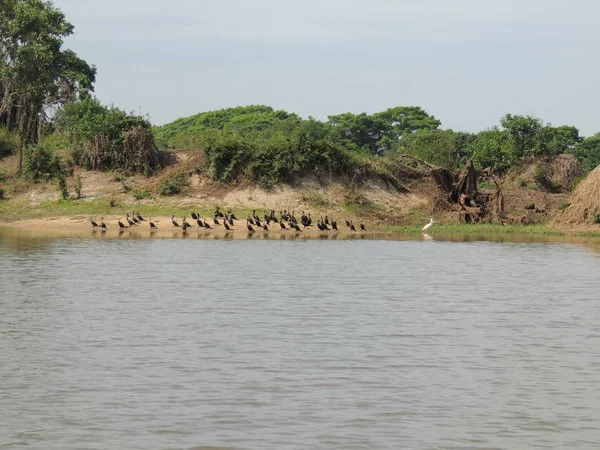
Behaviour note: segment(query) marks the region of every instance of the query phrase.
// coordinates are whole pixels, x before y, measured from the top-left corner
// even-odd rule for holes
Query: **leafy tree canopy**
[[[66,21],[64,14],[50,3],[39,0],[1,0],[0,5],[0,124],[18,131],[21,151],[24,144],[37,141],[43,116],[47,107],[58,106],[78,98],[80,94],[86,95],[92,88],[95,79],[96,69],[77,56],[72,50],[62,50],[63,39],[73,33],[73,25]]]

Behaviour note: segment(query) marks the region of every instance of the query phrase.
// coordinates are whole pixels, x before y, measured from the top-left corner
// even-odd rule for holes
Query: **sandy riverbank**
[[[321,231],[315,226],[304,228],[299,232],[295,230],[281,230],[279,223],[271,224],[268,231],[258,227],[254,226],[255,232],[248,232],[245,220],[236,220],[231,230],[226,230],[222,224],[214,225],[211,218],[205,218],[213,229],[199,228],[195,221],[187,219],[193,226],[184,233],[181,227],[174,227],[169,216],[152,217],[152,222],[156,225],[154,229],[150,227],[148,219],[136,225],[120,228],[117,221],[125,222],[122,216],[106,216],[103,220],[107,226],[106,231],[102,231],[100,227],[93,228],[89,218],[77,217],[64,217],[58,216],[41,219],[31,219],[9,222],[0,222],[0,227],[11,229],[16,229],[25,234],[60,236],[71,237],[100,236],[113,237],[124,236],[142,238],[154,237],[159,238],[170,238],[193,237],[211,239],[227,238],[232,239],[263,238],[267,239],[308,238],[354,239],[368,236],[374,233],[370,230],[354,232],[348,229]],[[181,218],[176,218],[177,222],[181,225]],[[96,222],[100,223],[100,219],[96,218]],[[341,228],[347,228],[344,224]]]

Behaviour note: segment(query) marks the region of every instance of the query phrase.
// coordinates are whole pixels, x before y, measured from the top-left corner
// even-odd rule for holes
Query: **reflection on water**
[[[63,237],[0,229],[0,408],[0,448],[187,449],[425,448],[470,449],[556,448],[591,449],[600,441],[600,386],[598,352],[600,345],[600,254],[588,251],[589,242],[537,242],[528,236],[525,242],[456,241],[431,234],[431,240],[370,234],[311,240],[301,236],[272,234],[234,241],[231,236],[189,233],[184,239],[181,232],[149,237],[144,233]]]

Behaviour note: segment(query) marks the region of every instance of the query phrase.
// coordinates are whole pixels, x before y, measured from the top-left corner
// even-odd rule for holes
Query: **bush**
[[[120,169],[130,173],[141,173],[149,175],[162,166],[148,120],[144,117],[130,114],[115,107],[105,107],[97,100],[90,97],[81,101],[70,103],[58,111],[54,119],[54,124],[58,133],[67,136],[73,148],[72,155],[75,163],[83,166],[90,170],[111,170]]]
[[[151,192],[146,189],[141,189],[143,190],[137,189],[133,189],[133,196],[136,200],[147,199],[152,199],[153,197],[151,193]]]
[[[186,175],[182,173],[172,173],[160,182],[159,191],[160,195],[168,196],[180,194],[184,188],[189,186],[188,180]]]
[[[0,188],[0,200],[4,199],[4,192],[5,192],[3,188]]]
[[[35,181],[48,181],[54,178],[63,176],[64,171],[62,167],[60,158],[56,153],[42,145],[28,147],[25,151],[24,165],[23,167],[22,176],[27,179]]]
[[[0,127],[0,157],[11,154],[16,153],[18,148],[17,139],[15,135],[7,130],[6,128]]]
[[[82,189],[82,183],[81,176],[78,174],[75,178],[75,185],[74,187],[76,195],[76,199],[81,199],[82,195],[81,193]]]
[[[59,177],[58,185],[60,190],[62,200],[68,200],[69,198],[69,194],[66,180],[64,176]]]

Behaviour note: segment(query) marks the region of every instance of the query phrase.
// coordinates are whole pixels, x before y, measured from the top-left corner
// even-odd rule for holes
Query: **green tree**
[[[513,148],[510,135],[506,131],[496,128],[479,132],[476,138],[467,148],[467,153],[473,154],[473,158],[479,167],[484,168],[490,168],[496,172],[503,172],[510,168],[515,162]]]
[[[73,33],[73,25],[66,21],[64,14],[50,3],[39,0],[1,0],[0,5],[0,124],[17,131],[19,138],[19,169],[23,166],[23,147],[28,144],[37,142],[47,107],[60,105],[90,91],[95,80],[96,69],[89,65],[70,50],[62,50],[63,39]]]
[[[398,106],[386,110],[373,115],[376,119],[380,119],[387,124],[389,137],[393,139],[397,139],[419,130],[437,130],[442,123],[433,116],[430,115],[420,107],[414,106]]]
[[[595,135],[588,137],[583,140],[573,148],[572,152],[578,159],[582,163],[583,167],[586,171],[590,171],[596,168],[600,163],[600,133],[595,134]]]
[[[359,114],[347,113],[328,116],[329,122],[331,126],[333,139],[338,143],[347,147],[368,151],[374,154],[380,154],[393,148],[403,137],[420,130],[434,130],[439,128],[441,122],[428,114],[421,107],[407,106],[400,106],[370,115],[363,113]]]

